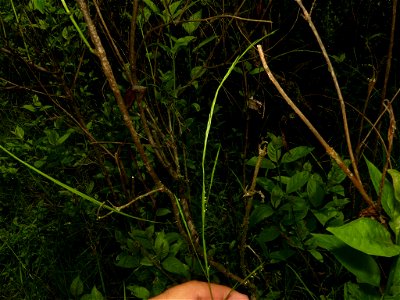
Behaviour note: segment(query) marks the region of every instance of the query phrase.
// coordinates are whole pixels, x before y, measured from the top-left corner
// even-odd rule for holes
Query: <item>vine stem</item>
[[[327,153],[338,165],[352,182],[356,188],[360,193],[364,201],[368,204],[371,209],[376,210],[375,204],[365,190],[361,182],[351,171],[346,165],[338,154],[325,140],[318,131],[308,119],[296,105],[286,93],[281,86],[272,73],[266,61],[263,50],[261,45],[257,45],[257,49],[263,66],[269,78],[282,97],[314,135],[322,146],[324,147]]]

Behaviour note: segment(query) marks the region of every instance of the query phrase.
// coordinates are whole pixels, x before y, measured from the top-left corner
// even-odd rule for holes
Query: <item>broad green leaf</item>
[[[308,252],[317,260],[322,263],[324,262],[323,255],[318,251],[314,249],[309,249]]]
[[[138,256],[133,256],[127,253],[123,252],[117,256],[115,265],[119,267],[132,269],[138,267],[140,264],[140,260]]]
[[[323,202],[325,195],[325,193],[323,185],[321,181],[323,181],[317,175],[313,174],[309,179],[307,183],[307,193],[311,204],[315,207],[320,207]]]
[[[306,184],[310,176],[310,173],[307,171],[303,171],[295,174],[291,177],[290,178],[287,184],[286,189],[286,193],[289,194],[299,190]]]
[[[165,237],[165,233],[163,232],[158,232],[156,235],[156,237],[154,245],[154,249],[157,255],[158,259],[162,260],[163,259],[168,255],[169,251],[169,244]]]
[[[322,234],[313,234],[312,240],[320,247],[330,251],[335,257],[345,268],[356,276],[358,282],[370,284],[374,286],[379,286],[380,282],[380,270],[378,265],[374,259],[371,256],[361,252],[352,248],[336,237],[332,235]]]
[[[334,162],[332,162],[332,166],[330,171],[329,172],[327,177],[328,179],[328,184],[331,185],[336,185],[342,182],[346,177],[346,175],[338,165]],[[347,166],[350,164],[350,160],[344,160],[345,165]]]
[[[173,18],[175,18],[177,11],[177,10],[180,5],[182,1],[176,1],[172,3],[169,6],[169,12]]]
[[[150,293],[149,290],[144,287],[136,285],[132,285],[134,286],[128,286],[127,289],[131,291],[135,297],[139,298],[140,299],[147,299],[150,297]]]
[[[395,233],[397,244],[400,244],[400,172],[396,170],[391,169],[387,171],[391,175],[393,184],[392,186],[393,188],[394,198],[392,202],[386,201],[386,206],[392,211],[391,218],[392,218],[389,222],[389,224],[394,233]],[[383,200],[384,202],[384,198],[382,196],[382,205],[384,205]],[[385,198],[385,200],[392,199],[393,198]],[[392,207],[389,207],[391,203]]]
[[[57,131],[49,129],[45,129],[44,131],[47,137],[49,144],[55,146],[57,145],[57,141],[59,140],[59,133],[58,135]]]
[[[44,12],[44,10],[46,2],[45,0],[33,0],[33,4],[34,8],[35,9],[39,11],[43,14]]]
[[[199,112],[201,108],[199,104],[197,103],[192,103],[192,106],[195,108],[196,112]],[[194,120],[195,119],[191,119],[193,123]]]
[[[277,163],[281,156],[281,149],[280,151],[281,146],[277,145],[276,144],[271,142],[271,143],[268,144],[267,149],[267,154],[270,160],[273,162]]]
[[[197,79],[203,75],[207,70],[207,69],[202,66],[198,66],[194,67],[191,71],[191,75],[190,73],[191,79]]]
[[[182,24],[182,25],[184,29],[188,34],[192,34],[198,27],[200,24],[200,22],[192,22],[191,20],[201,19],[202,15],[202,11],[201,9],[189,17],[189,22],[185,23]]]
[[[158,210],[157,208],[156,215],[157,216],[164,216],[171,213],[171,210],[167,208],[159,208]]]
[[[199,43],[199,45],[194,48],[193,48],[192,52],[194,53],[204,46],[212,41],[217,37],[215,35],[204,39],[203,41]]]
[[[302,146],[301,146],[291,149],[282,156],[281,162],[284,163],[288,163],[293,162],[307,155],[311,152],[312,152],[314,148],[310,147]]]
[[[257,242],[261,245],[274,240],[278,237],[279,237],[281,233],[278,227],[274,226],[270,226],[272,227],[268,227],[264,228],[256,238]]]
[[[384,185],[382,190],[381,199],[382,206],[387,214],[388,214],[390,218],[395,218],[399,214],[397,205],[395,203],[393,187],[389,181],[385,177]],[[380,187],[382,178],[382,174],[376,166],[375,166],[369,161],[365,158],[369,172],[370,178],[373,184],[376,194],[378,195],[380,191]]]
[[[258,177],[256,181],[258,185],[262,187],[265,190],[271,193],[275,185],[274,181],[265,177]]]
[[[70,286],[70,291],[72,295],[76,298],[83,293],[83,288],[84,288],[82,280],[81,280],[79,275],[73,279],[73,280]]]
[[[389,169],[388,172],[391,175],[393,184],[394,192],[395,199],[396,199],[399,204],[400,202],[400,171],[392,169]]]
[[[248,73],[251,75],[256,75],[262,73],[266,72],[265,71],[263,67],[261,66],[259,67],[257,67],[253,69]]]
[[[17,125],[15,128],[15,131],[13,131],[14,135],[18,137],[19,139],[23,140],[24,138],[24,131],[22,127],[21,129],[21,127]]]
[[[327,188],[327,192],[329,193],[333,193],[344,197],[345,195],[345,191],[343,186],[341,185],[336,185],[328,187]]]
[[[74,131],[75,130],[71,128],[69,129],[68,129],[66,133],[61,137],[57,140],[57,145],[60,145],[64,143]]]
[[[261,162],[260,168],[263,168],[272,169],[276,168],[275,164],[270,160],[269,159],[263,158]],[[252,166],[256,166],[256,165],[258,158],[259,157],[255,156],[251,158],[246,162],[246,165]]]
[[[344,286],[344,300],[382,300],[382,297],[376,288],[370,285],[361,285],[350,282],[347,282]],[[384,300],[390,300],[385,297]]]
[[[312,210],[312,212],[314,215],[323,226],[325,226],[328,221],[334,218],[339,218],[344,215],[340,212],[340,211],[333,207],[324,207],[324,208],[317,210]]]
[[[95,287],[97,286],[94,286],[91,291],[90,298],[92,300],[103,300],[104,298],[100,291],[99,292],[97,288]]]
[[[140,261],[140,265],[144,266],[148,266],[149,267],[153,266],[153,261],[148,257],[143,257]]]
[[[155,5],[153,1],[149,0],[143,0],[143,1],[150,9],[154,13],[158,14],[159,13],[159,9],[158,9],[157,5]]]
[[[182,37],[178,39],[177,39],[174,45],[171,50],[171,54],[174,55],[176,55],[179,49],[183,47],[185,47],[192,41],[197,38],[194,36],[184,36],[186,37]]]
[[[282,192],[281,188],[277,185],[276,184],[272,190],[271,195],[271,203],[274,208],[276,208],[280,205],[282,198],[283,200],[284,195],[283,190]]]
[[[22,108],[26,109],[32,112],[36,112],[36,109],[38,109],[34,106],[30,104],[26,105],[23,105]]]
[[[274,210],[270,205],[266,204],[262,204],[254,208],[253,212],[251,214],[249,220],[249,224],[250,228],[257,224],[263,220],[269,217],[274,214]]]
[[[338,238],[348,245],[360,251],[370,255],[389,257],[395,256],[400,254],[400,246],[393,244],[389,231],[381,224],[375,220],[368,218],[360,218],[339,227],[328,227],[327,230],[332,233]]]
[[[390,295],[398,298],[393,298],[396,299],[400,299],[400,257],[397,257],[392,265],[391,271],[390,272],[388,281],[387,286],[386,294]]]
[[[287,260],[290,257],[296,253],[294,250],[290,249],[282,249],[284,250],[275,251],[270,253],[269,258],[271,259],[271,263],[276,263],[278,262]]]
[[[174,274],[181,275],[185,277],[189,277],[189,273],[188,269],[189,269],[187,265],[183,263],[175,257],[168,256],[163,262],[162,260],[162,266],[165,270]]]
[[[308,212],[309,208],[307,201],[303,198],[299,197],[288,197],[289,203],[285,203],[278,209],[282,212],[284,212],[282,220],[281,219],[282,224],[290,225],[295,223],[303,219],[304,219]]]

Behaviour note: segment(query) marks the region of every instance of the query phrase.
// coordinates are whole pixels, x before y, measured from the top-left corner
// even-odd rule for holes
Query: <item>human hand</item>
[[[248,296],[232,290],[231,288],[221,285],[211,283],[196,281],[190,281],[185,283],[178,285],[169,289],[163,293],[155,297],[149,300],[211,300],[249,300]],[[211,289],[212,297],[210,291]]]

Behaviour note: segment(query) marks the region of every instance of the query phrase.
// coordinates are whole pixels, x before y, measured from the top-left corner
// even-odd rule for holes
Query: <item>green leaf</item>
[[[171,54],[173,55],[177,55],[176,54],[180,48],[184,47],[188,47],[186,46],[197,37],[194,36],[184,36],[186,37],[182,37],[178,39],[177,39],[174,45],[171,50]]]
[[[271,263],[276,263],[281,261],[285,261],[297,252],[291,249],[282,249],[284,250],[275,251],[270,253],[269,258],[271,259]]]
[[[281,146],[279,143],[278,145],[272,142],[268,144],[267,149],[267,154],[270,160],[273,162],[277,163],[281,156],[281,149],[280,151]]]
[[[187,265],[183,263],[175,257],[170,257],[172,256],[168,257],[162,262],[162,266],[165,270],[174,274],[181,275],[187,278],[188,276],[189,278],[189,269]]]
[[[146,256],[147,257],[143,257],[140,261],[140,265],[144,266],[148,266],[149,267],[153,266],[153,262],[150,258]]]
[[[201,77],[207,70],[207,69],[202,66],[197,66],[193,68],[192,68],[190,76],[191,76],[191,79],[197,79]]]
[[[286,189],[286,193],[289,194],[296,191],[300,190],[307,182],[310,176],[310,173],[307,171],[303,171],[297,173],[291,177],[290,178],[287,184]]]
[[[278,227],[274,226],[269,227],[265,228],[264,228],[256,238],[257,242],[261,245],[274,240],[278,237],[280,236],[281,232],[280,232]]]
[[[325,226],[328,221],[334,218],[339,218],[343,216],[343,214],[335,208],[333,207],[325,207],[319,210],[312,210],[312,212],[314,215],[323,226]]]
[[[320,207],[323,202],[325,195],[325,193],[321,178],[315,174],[313,174],[309,179],[307,183],[307,193],[311,204],[315,207]]]
[[[171,210],[167,208],[159,208],[158,210],[157,208],[156,215],[157,216],[159,217],[164,216],[171,213]]]
[[[15,131],[11,132],[20,139],[23,140],[24,138],[24,131],[22,127],[21,129],[21,127],[17,125],[15,128]]]
[[[396,297],[398,297],[394,299],[399,299],[400,297],[400,257],[397,257],[392,265],[388,281],[386,294]]]
[[[132,286],[128,286],[127,289],[131,291],[135,297],[142,299],[148,299],[150,296],[150,294],[149,290],[144,287],[138,286],[139,285],[134,285]]]
[[[69,129],[68,129],[66,133],[61,137],[57,140],[57,145],[60,145],[64,143],[74,131],[75,130],[71,128]]]
[[[271,195],[271,203],[274,208],[277,208],[280,204],[284,196],[284,194],[281,188],[277,185],[276,184],[272,190]]]
[[[59,133],[58,135],[57,131],[49,129],[45,129],[44,131],[47,137],[49,144],[55,146],[57,145],[57,141],[59,140]]]
[[[33,4],[34,8],[35,9],[39,11],[43,14],[44,12],[44,10],[46,2],[45,0],[33,0]]]
[[[174,19],[177,14],[177,11],[179,14],[179,10],[178,12],[177,10],[180,5],[182,1],[176,1],[172,3],[169,6],[169,12],[171,15],[173,19]]]
[[[389,169],[388,172],[391,175],[393,184],[394,192],[395,199],[396,199],[399,204],[400,202],[400,171],[392,169]]]
[[[214,36],[209,36],[211,37],[206,38],[201,42],[194,48],[193,48],[192,52],[194,53],[198,51],[201,48],[212,41],[216,38],[215,34]]]
[[[275,186],[275,182],[268,178],[264,177],[258,177],[256,181],[256,183],[262,187],[265,190],[271,193],[273,189]]]
[[[261,162],[260,168],[272,169],[276,168],[275,164],[270,160],[265,158],[263,158]],[[255,156],[246,161],[246,165],[252,166],[256,166],[257,160],[258,160],[258,156]]]
[[[91,291],[91,294],[89,295],[84,295],[86,296],[90,296],[87,298],[84,299],[86,300],[103,300],[104,298],[100,291],[99,292],[97,288],[95,287],[97,286],[94,286]]]
[[[328,179],[328,184],[331,185],[336,185],[342,182],[346,177],[346,175],[338,165],[334,162],[332,162],[332,166],[330,171],[329,172],[327,177]],[[344,160],[345,165],[347,166],[350,164],[350,160]]]
[[[393,244],[389,231],[381,224],[375,220],[368,218],[361,218],[339,227],[328,227],[327,230],[332,233],[338,238],[348,245],[360,251],[370,255],[389,257],[395,256],[400,254],[400,246]]]
[[[72,296],[77,297],[83,293],[83,288],[84,288],[82,280],[81,280],[79,275],[73,279],[73,280],[70,286],[70,291],[72,295]]]
[[[154,249],[157,255],[157,258],[161,260],[165,258],[168,255],[169,251],[169,244],[167,240],[165,238],[165,233],[163,232],[158,232],[156,235],[156,237],[154,245]]]
[[[159,9],[158,8],[154,3],[153,1],[149,0],[143,0],[144,3],[149,7],[152,12],[157,14],[159,13]]]
[[[32,112],[36,112],[36,107],[33,107],[35,106],[28,104],[30,105],[23,105],[22,108],[26,109]]]
[[[201,9],[195,13],[194,14],[190,16],[189,20],[190,22],[184,23],[182,25],[184,29],[188,34],[192,34],[198,27],[200,24],[200,22],[192,22],[190,21],[192,20],[201,19],[202,15],[202,11]]]
[[[302,146],[301,146],[291,149],[282,156],[281,163],[288,163],[293,162],[303,157],[304,157],[314,150],[314,148],[310,147]]]
[[[374,259],[371,256],[354,249],[346,244],[342,241],[336,237],[332,235],[322,234],[313,234],[312,240],[320,247],[329,250],[335,257],[345,268],[356,276],[358,282],[370,284],[374,286],[380,286],[380,270],[378,265]]]
[[[251,214],[249,220],[249,224],[250,228],[257,224],[263,220],[269,217],[274,214],[274,210],[270,205],[266,204],[262,204],[254,208],[253,212]]]
[[[395,202],[394,195],[393,187],[385,177],[384,185],[382,190],[381,199],[382,206],[387,214],[388,214],[390,218],[395,218],[399,215],[398,208]],[[376,166],[375,166],[369,161],[365,158],[367,165],[371,181],[372,181],[376,194],[378,195],[380,191],[380,187],[382,178],[382,174]]]
[[[137,267],[140,266],[140,258],[137,256],[133,256],[127,253],[123,252],[117,256],[115,265],[119,267],[132,269]]]
[[[350,282],[347,282],[344,286],[344,300],[381,300],[383,299],[388,300],[390,299],[383,298],[377,290],[377,289],[372,286],[368,285],[361,285]]]
[[[345,191],[343,186],[341,185],[336,185],[328,187],[327,188],[327,192],[329,193],[333,193],[344,197],[345,195]]]

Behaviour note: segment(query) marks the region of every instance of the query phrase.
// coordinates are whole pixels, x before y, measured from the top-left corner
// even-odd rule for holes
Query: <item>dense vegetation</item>
[[[146,299],[161,292],[171,285],[192,279],[207,280],[233,286],[257,299],[396,299],[400,296],[400,150],[395,123],[398,114],[399,72],[397,13],[397,1],[303,1],[299,0],[215,1],[166,0],[160,1],[75,0],[0,0],[0,180],[0,299]]]

